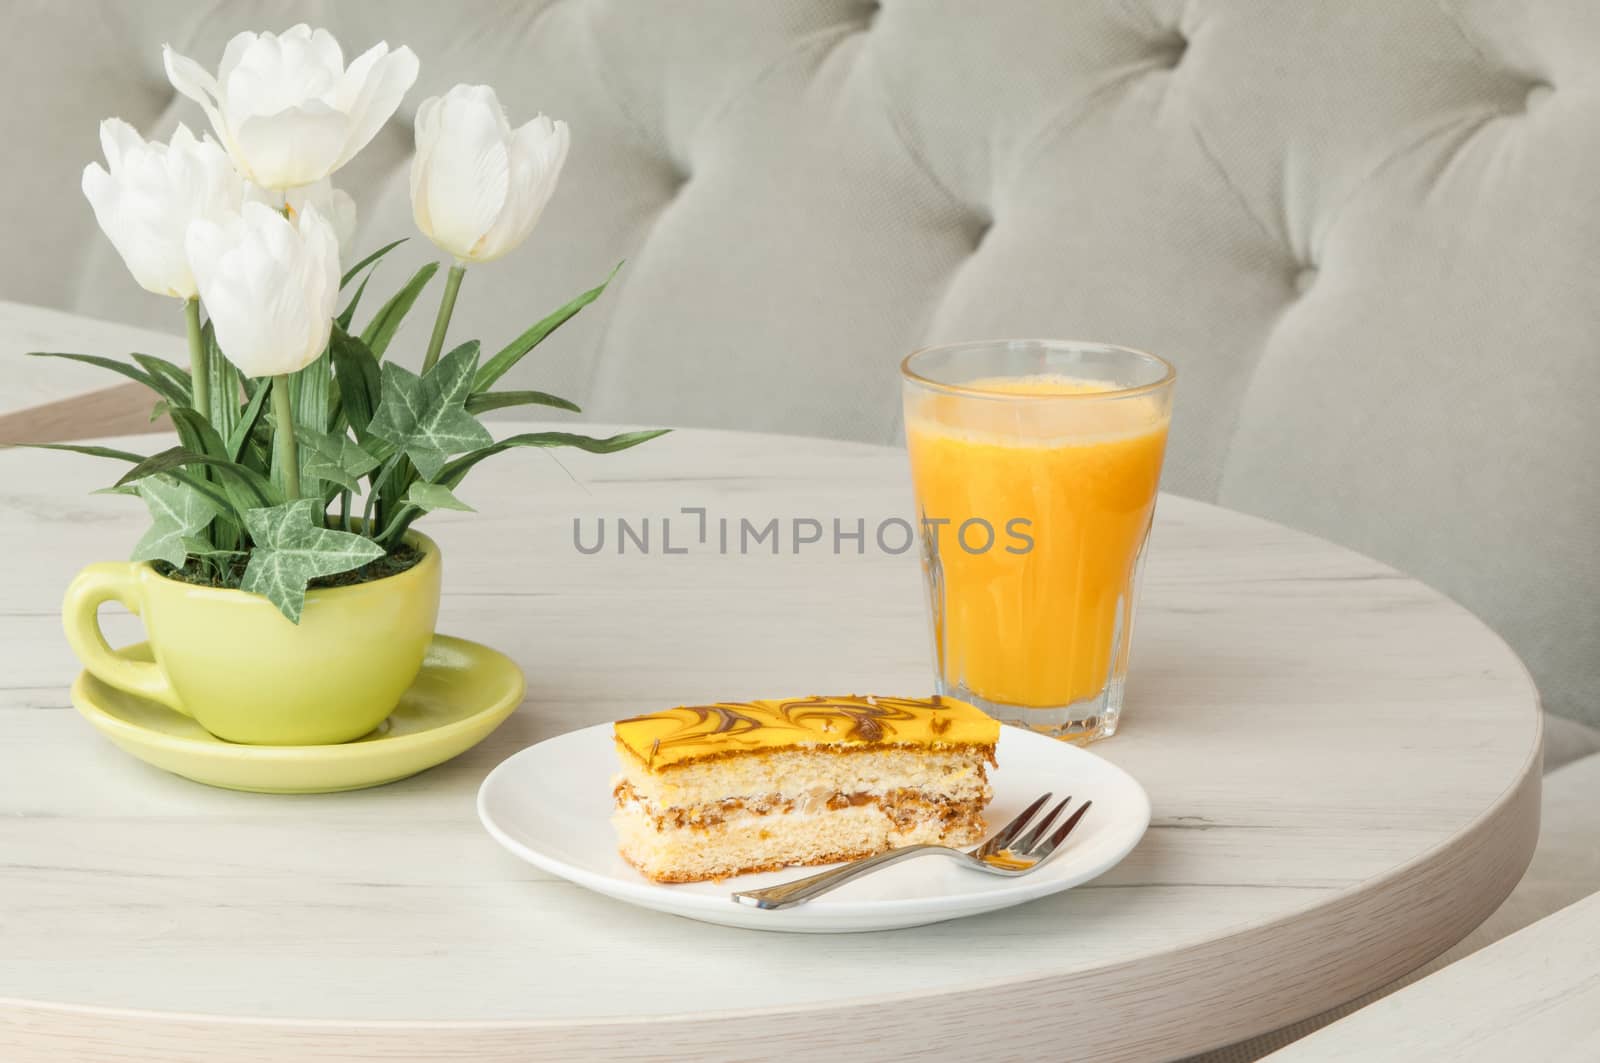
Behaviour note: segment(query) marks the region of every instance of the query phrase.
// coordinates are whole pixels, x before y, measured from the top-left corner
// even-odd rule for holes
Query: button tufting
[[[1164,64],[1168,69],[1177,67],[1182,61],[1186,54],[1189,43],[1188,39],[1180,33],[1175,33],[1171,37],[1162,42],[1158,48],[1158,54],[1163,57]]]
[[[1293,284],[1297,292],[1302,295],[1306,294],[1318,278],[1318,270],[1316,266],[1308,265],[1299,269],[1293,279]]]
[[[1531,110],[1545,102],[1554,90],[1551,84],[1541,81],[1535,81],[1529,84],[1525,97],[1525,110]]]

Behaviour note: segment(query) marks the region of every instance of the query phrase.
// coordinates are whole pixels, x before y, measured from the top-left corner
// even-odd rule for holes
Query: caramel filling
[[[658,832],[673,830],[707,831],[722,825],[732,814],[741,813],[759,816],[839,810],[867,805],[876,805],[900,828],[936,821],[943,824],[954,824],[980,815],[986,800],[957,801],[913,789],[894,789],[881,794],[867,792],[810,794],[797,798],[774,794],[745,798],[729,798],[713,803],[657,811],[638,795],[630,783],[621,780],[613,790],[617,807],[637,803],[644,809]]]

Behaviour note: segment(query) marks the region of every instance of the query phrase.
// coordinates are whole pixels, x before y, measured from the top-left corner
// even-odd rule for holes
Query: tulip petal
[[[338,237],[333,224],[314,204],[308,204],[297,223],[303,251],[300,257],[301,272],[310,310],[309,322],[311,335],[308,345],[312,360],[326,346],[334,315],[337,311],[337,300],[341,280]]]
[[[341,252],[353,240],[358,220],[357,207],[354,198],[346,191],[336,188],[331,188],[328,194],[328,216],[336,238],[335,252]],[[337,295],[337,286],[333,292]]]
[[[566,123],[540,115],[517,130],[511,141],[511,190],[506,208],[483,239],[475,260],[482,262],[498,259],[521,245],[535,227],[554,192],[567,155],[570,139]]]
[[[389,54],[386,42],[379,42],[352,60],[340,77],[331,102],[335,108],[353,114],[363,87],[368,83],[377,64]]]
[[[216,80],[196,62],[175,52],[170,46],[163,46],[163,57],[165,69],[170,82],[179,93],[195,101],[201,106],[218,138],[232,153],[233,149],[233,139],[221,111]]]
[[[415,117],[414,130],[415,149],[410,170],[410,192],[415,222],[419,230],[432,239],[432,220],[427,208],[427,174],[434,142],[437,136],[437,117],[441,100],[437,97],[429,97],[420,104]]]
[[[334,188],[330,180],[326,179],[291,190],[286,195],[286,203],[298,215],[313,206],[331,225],[336,236],[338,248],[343,249],[353,237],[357,219],[356,205],[354,200],[345,190]]]
[[[120,169],[124,157],[143,148],[145,144],[144,140],[132,125],[118,118],[109,118],[102,121],[99,131],[101,146],[110,170],[114,173]]]
[[[282,37],[299,36],[303,32],[309,44],[310,50],[324,68],[335,75],[346,69],[342,49],[337,40],[330,32],[322,27],[312,31],[303,22],[285,32]]]
[[[238,128],[236,161],[247,167],[246,177],[265,188],[285,189],[320,180],[336,168],[341,148],[345,141],[349,122],[347,116],[316,101],[269,115],[258,115],[245,119]]]
[[[263,203],[248,202],[232,228],[192,225],[188,243],[195,262],[202,267],[202,292],[216,327],[220,345],[234,364],[249,376],[258,377],[294,372],[315,360],[326,346],[336,303],[339,278],[336,236],[315,205],[309,205],[294,224]]]
[[[388,47],[381,43],[357,58],[335,92],[335,99],[350,99],[349,105],[343,107],[350,116],[350,126],[346,141],[335,167],[342,165],[368,144],[387,121],[393,116],[405,94],[416,80],[420,66],[414,52],[404,46],[392,53],[382,54]],[[352,82],[352,73],[362,78],[359,82]],[[379,55],[368,61],[375,51]]]
[[[256,41],[260,35],[254,32],[245,31],[237,34],[228,41],[218,67],[216,78],[218,84],[226,83],[229,76],[239,64],[243,56]]]
[[[428,160],[425,187],[427,213],[431,223],[430,239],[461,260],[474,257],[479,241],[489,231],[507,204],[510,187],[509,145],[500,133],[504,117],[492,90],[481,86],[458,86],[445,96],[439,107]]]

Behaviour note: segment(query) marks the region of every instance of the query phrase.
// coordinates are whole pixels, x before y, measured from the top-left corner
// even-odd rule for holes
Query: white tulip
[[[347,250],[355,232],[357,217],[357,208],[354,200],[348,193],[333,186],[329,179],[323,180],[283,192],[264,189],[250,184],[245,196],[251,201],[260,202],[279,210],[287,206],[292,215],[297,215],[309,205],[314,205],[333,227],[342,253]]]
[[[196,284],[185,248],[185,236],[191,221],[198,219],[222,220],[237,212],[244,194],[243,182],[220,147],[208,137],[199,141],[181,124],[168,144],[145,141],[131,125],[118,119],[107,119],[100,126],[100,137],[109,170],[91,162],[83,172],[82,187],[100,225],[140,286],[156,294],[188,300],[196,295]]]
[[[342,49],[330,33],[300,23],[281,35],[242,33],[228,41],[215,77],[194,61],[164,46],[164,61],[169,80],[178,91],[199,103],[238,169],[255,184],[275,191],[310,184],[330,175],[368,143],[393,114],[418,74],[418,60],[408,47],[390,53],[385,42],[376,45],[345,66]]]
[[[328,179],[290,190],[287,195],[287,205],[293,214],[297,215],[314,206],[333,227],[341,253],[347,248],[354,236],[357,219],[357,209],[354,199],[346,191],[334,187]]]
[[[327,346],[341,277],[336,233],[314,204],[308,206],[292,221],[263,203],[246,202],[241,213],[224,224],[203,220],[191,224],[186,242],[202,300],[215,327],[218,344],[229,360],[248,377],[270,377],[295,372],[314,361]]]
[[[533,229],[554,191],[570,145],[567,124],[541,115],[513,131],[492,87],[457,85],[444,96],[426,99],[419,107],[415,121],[416,151],[411,170],[411,195],[416,225],[430,240],[461,262],[485,262],[500,258],[520,245]]]

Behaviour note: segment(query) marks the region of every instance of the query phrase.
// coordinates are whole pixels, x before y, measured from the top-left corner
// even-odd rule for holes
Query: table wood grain
[[[1546,1063],[1586,1063],[1600,1058],[1600,894],[1595,894],[1535,923],[1327,1027],[1269,1057],[1272,1063],[1363,1063],[1448,1061],[1452,1063],[1497,1063],[1518,1058]]]
[[[1154,800],[1153,828],[1125,863],[1089,886],[1003,913],[907,931],[816,938],[718,928],[630,908],[541,873],[506,854],[476,824],[474,790],[492,766],[527,744],[585,725],[684,701],[819,692],[927,692],[931,672],[915,556],[880,553],[870,529],[912,512],[903,454],[860,444],[687,430],[618,456],[516,452],[481,466],[460,492],[479,514],[437,514],[424,523],[446,553],[441,630],[502,648],[528,672],[527,702],[488,742],[450,764],[380,790],[281,798],[208,789],[143,765],[106,743],[70,708],[66,689],[77,668],[59,632],[59,595],[82,563],[125,556],[143,521],[135,500],[87,494],[116,475],[110,466],[73,455],[0,451],[0,554],[9,560],[0,624],[0,1059],[393,1060],[923,1058],[931,1046],[983,1043],[987,1059],[1164,1060],[1272,1030],[1389,982],[1455,943],[1499,904],[1525,869],[1538,832],[1540,721],[1533,684],[1506,645],[1462,608],[1381,564],[1264,521],[1172,496],[1160,502],[1121,734],[1093,748],[1140,779]],[[821,520],[823,545],[720,554],[716,529],[720,521]],[[651,552],[580,554],[572,534],[618,518],[652,522]],[[864,553],[831,551],[833,519],[868,528]],[[113,637],[138,638],[133,618],[107,617]],[[707,510],[706,543],[686,507]],[[661,552],[664,517],[676,551]]]
[[[0,426],[8,415],[127,383],[126,379],[99,368],[63,360],[29,358],[28,353],[42,351],[92,354],[125,359],[132,351],[157,355],[187,368],[189,361],[180,301],[172,300],[171,333],[108,322],[57,310],[0,300]],[[144,429],[133,427],[106,429],[96,434],[107,435],[115,431],[136,432]],[[146,417],[154,404],[153,400],[141,404]]]

